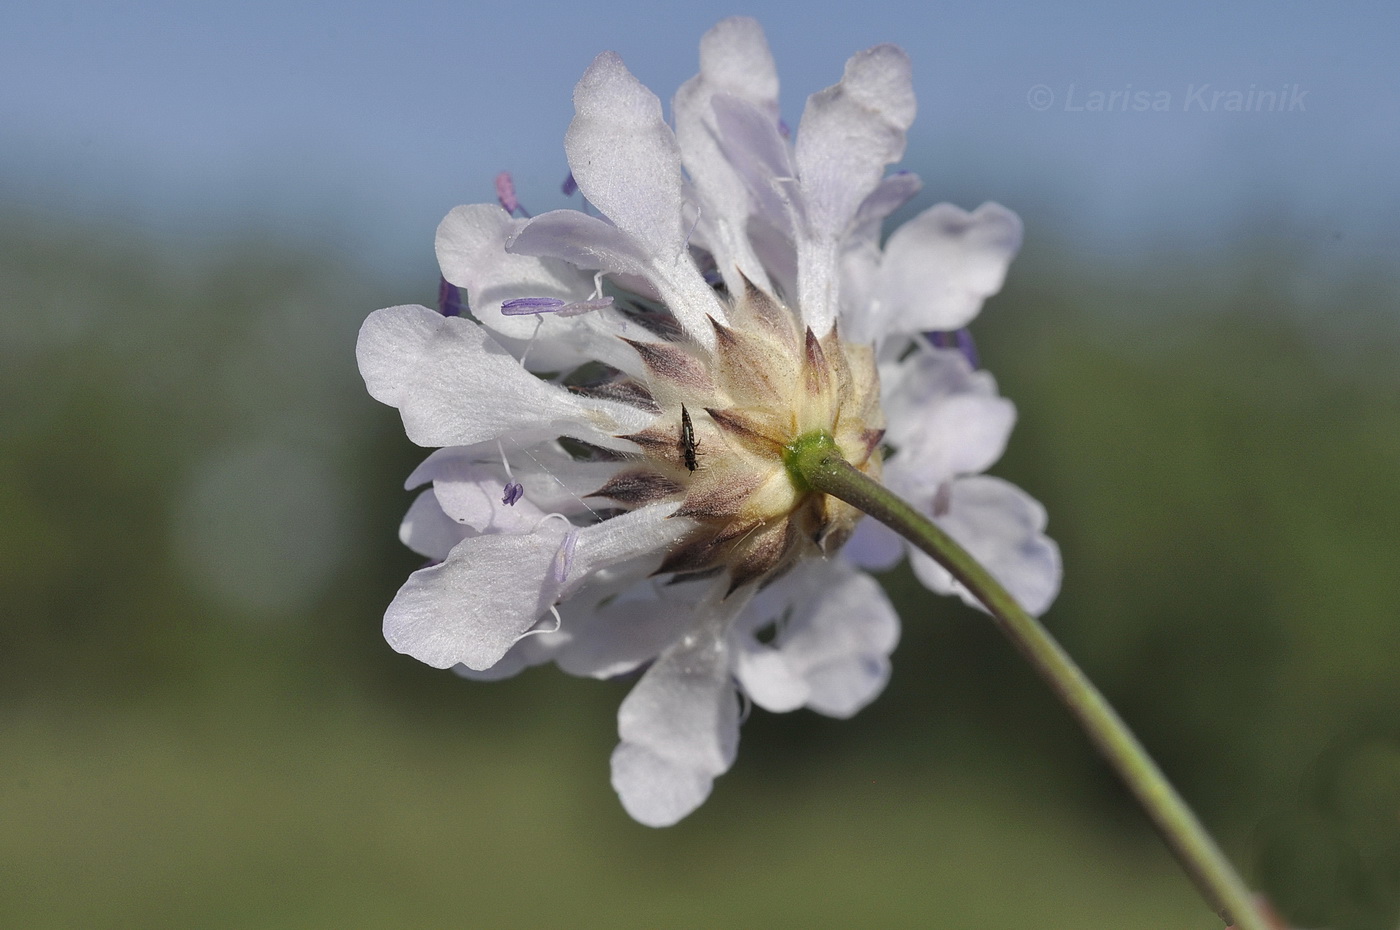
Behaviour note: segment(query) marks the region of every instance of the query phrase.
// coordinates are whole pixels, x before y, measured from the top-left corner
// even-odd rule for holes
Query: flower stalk
[[[1226,923],[1244,930],[1270,930],[1245,885],[1212,838],[1111,705],[1041,623],[1024,610],[995,578],[954,539],[898,496],[845,461],[831,437],[818,432],[795,441],[785,449],[785,462],[797,485],[837,497],[892,528],[944,567],[988,609],[996,624],[1061,700],[1132,792],[1201,894]]]

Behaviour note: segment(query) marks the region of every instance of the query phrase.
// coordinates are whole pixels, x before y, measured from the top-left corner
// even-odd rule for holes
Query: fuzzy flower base
[[[846,459],[923,510],[975,555],[1033,614],[1045,610],[1058,589],[1061,564],[1041,507],[1012,484],[980,474],[1002,455],[1015,409],[944,335],[964,328],[1001,284],[1022,235],[1017,216],[993,203],[969,213],[945,203],[927,209],[879,244],[882,221],[921,188],[915,175],[885,171],[901,158],[915,109],[907,57],[896,46],[876,46],[851,58],[839,83],[810,97],[792,141],[778,118],[776,69],[758,24],[736,17],[719,23],[701,41],[700,72],[676,93],[668,126],[660,103],[611,52],[598,56],[574,90],[576,114],[564,140],[572,178],[589,209],[523,217],[509,176],[497,180],[501,203],[456,207],[438,229],[437,252],[445,284],[442,309],[400,305],[371,314],[359,335],[358,362],[371,396],[400,410],[409,439],[435,450],[408,479],[409,488],[425,486],[402,523],[401,540],[432,562],[409,578],[385,613],[385,637],[396,650],[471,678],[500,678],[550,660],[569,673],[600,678],[641,673],[621,707],[611,780],[629,814],[646,825],[670,825],[695,810],[736,757],[741,692],[762,709],[851,716],[884,689],[900,626],[885,594],[863,568],[887,569],[906,553],[902,540],[843,503],[799,486],[782,463],[785,445],[817,431],[832,437]],[[913,570],[932,591],[967,595],[940,567],[916,553]]]

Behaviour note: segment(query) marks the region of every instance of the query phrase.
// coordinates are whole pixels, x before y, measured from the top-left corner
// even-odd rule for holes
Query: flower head
[[[671,824],[697,807],[733,760],[738,738],[738,688],[763,708],[851,716],[884,688],[899,624],[880,587],[855,565],[889,566],[903,553],[899,541],[846,504],[806,488],[784,465],[788,445],[815,432],[830,437],[848,460],[933,514],[1033,611],[1043,611],[1057,590],[1060,563],[1038,504],[1009,484],[980,474],[1000,456],[1015,415],[988,375],[922,334],[961,330],[999,287],[1020,239],[1019,219],[994,203],[969,213],[945,204],[928,209],[879,245],[881,222],[920,189],[917,177],[885,170],[900,158],[915,108],[907,57],[895,46],[877,46],[851,58],[839,83],[810,97],[793,141],[778,118],[776,73],[762,32],[752,19],[723,20],[702,39],[700,73],[677,92],[670,126],[659,102],[611,52],[598,56],[575,88],[576,115],[564,140],[573,183],[593,209],[527,215],[507,174],[497,179],[500,203],[456,207],[438,228],[437,250],[444,281],[466,293],[470,319],[409,305],[378,311],[362,327],[357,356],[370,394],[400,410],[410,440],[436,449],[408,480],[409,488],[431,483],[408,510],[400,538],[433,562],[410,577],[385,614],[385,637],[398,650],[471,677],[494,679],[549,660],[572,673],[602,678],[646,669],[621,709],[612,780],[630,814],[651,825]],[[935,591],[958,592],[957,582],[918,555],[914,570]]]

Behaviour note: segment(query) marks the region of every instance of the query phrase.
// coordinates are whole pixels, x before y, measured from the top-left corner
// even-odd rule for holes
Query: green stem
[[[967,551],[932,522],[878,482],[849,465],[829,436],[818,434],[798,440],[788,448],[787,465],[794,475],[810,488],[844,500],[895,530],[943,566],[984,605],[998,626],[1059,697],[1140,802],[1165,841],[1206,900],[1226,922],[1244,930],[1270,930],[1245,885],[1210,836],[1109,703],[1050,634]]]

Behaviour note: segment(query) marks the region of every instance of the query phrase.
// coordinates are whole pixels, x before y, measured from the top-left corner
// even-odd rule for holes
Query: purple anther
[[[568,303],[558,298],[537,297],[519,298],[504,301],[501,307],[502,314],[509,316],[552,313],[562,317],[576,316],[613,306],[614,297],[606,296]]]
[[[970,330],[966,327],[955,332],[957,346],[973,370],[980,369],[980,358]]]
[[[524,495],[524,488],[520,483],[512,480],[505,485],[502,500],[503,505],[514,506]]]
[[[495,185],[498,201],[504,210],[513,216],[520,208],[512,178],[508,171],[502,171],[495,177]]]
[[[572,569],[575,548],[578,540],[578,529],[571,529],[566,534],[559,550],[555,557],[553,567],[553,575],[555,582],[561,585],[565,583]]]
[[[441,314],[446,317],[456,317],[461,315],[462,309],[461,293],[459,288],[440,277],[440,282],[438,292],[438,308]]]
[[[931,331],[924,334],[932,345],[939,348],[956,348],[963,356],[973,370],[980,369],[980,359],[970,329],[964,328],[956,331]]]
[[[562,193],[567,197],[571,196],[579,189],[571,171],[566,177],[561,187]]]
[[[557,312],[567,304],[562,299],[543,297],[526,297],[507,300],[501,304],[501,314],[509,316]]]
[[[780,118],[778,124],[778,130],[782,138],[786,140],[791,137],[791,131],[786,121]]]

